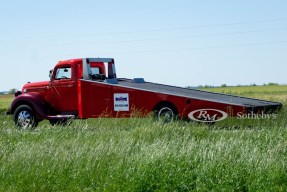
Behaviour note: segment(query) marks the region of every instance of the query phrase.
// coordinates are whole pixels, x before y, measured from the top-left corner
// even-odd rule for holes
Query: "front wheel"
[[[36,118],[35,114],[33,110],[30,106],[26,105],[21,105],[15,110],[14,115],[14,119],[15,125],[19,128],[24,130],[27,129],[32,129],[36,127],[38,123],[38,122]]]

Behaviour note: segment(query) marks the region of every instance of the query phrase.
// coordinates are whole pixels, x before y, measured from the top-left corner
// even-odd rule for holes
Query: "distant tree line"
[[[211,88],[220,87],[224,88],[225,87],[229,87],[229,85],[225,84],[223,84],[219,86],[205,85],[201,85],[193,87],[191,86],[187,86],[187,88]],[[278,83],[268,82],[270,83],[264,83],[263,85],[260,86],[278,86],[280,84]],[[231,87],[236,87],[251,86],[259,86],[261,85],[258,85],[254,83],[253,84],[247,85],[242,85],[233,86]]]
[[[13,88],[8,91],[1,91],[0,94],[15,94],[18,90],[15,88]]]
[[[9,90],[11,91],[7,92],[10,94],[15,94],[17,91],[17,89],[13,88]]]

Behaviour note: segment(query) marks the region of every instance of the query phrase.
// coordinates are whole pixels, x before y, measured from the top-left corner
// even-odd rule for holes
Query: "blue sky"
[[[113,0],[99,1],[95,0],[69,1],[62,0],[38,1],[31,0],[23,1],[12,0],[2,2],[0,16],[0,68],[0,90],[8,90],[12,88],[21,89],[24,83],[37,81],[48,80],[48,71],[60,60],[85,57],[115,57],[118,77],[143,77],[148,81],[179,86],[213,85],[218,87],[222,84],[234,85],[243,84],[261,84],[271,82],[287,84],[286,74],[287,70],[287,1],[283,0],[181,0],[174,1],[162,0],[153,0],[139,1],[123,0],[119,1]]]

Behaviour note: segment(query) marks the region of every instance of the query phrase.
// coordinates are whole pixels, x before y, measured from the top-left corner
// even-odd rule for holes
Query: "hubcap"
[[[20,127],[25,128],[29,127],[30,126],[32,122],[32,118],[31,114],[27,111],[21,111],[18,115],[18,123]]]

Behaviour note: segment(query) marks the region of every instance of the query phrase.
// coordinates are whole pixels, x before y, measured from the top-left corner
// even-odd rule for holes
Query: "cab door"
[[[54,108],[59,111],[62,112],[68,112],[77,111],[77,83],[74,77],[73,68],[69,65],[65,66],[60,66],[56,68],[55,69],[54,76],[51,82],[51,94],[53,95],[54,101]]]

